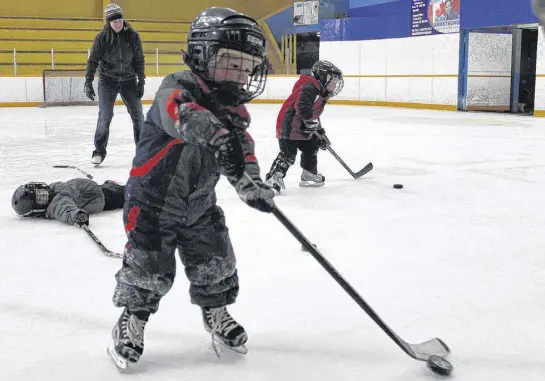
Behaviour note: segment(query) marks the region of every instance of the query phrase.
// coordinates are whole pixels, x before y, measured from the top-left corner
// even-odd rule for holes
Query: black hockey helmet
[[[46,183],[31,182],[17,188],[12,197],[12,206],[14,210],[19,216],[26,217],[35,217],[44,215],[48,205],[49,205],[51,192],[49,187]]]
[[[322,84],[326,92],[326,96],[330,98],[334,97],[341,91],[344,86],[344,82],[341,70],[329,61],[321,60],[314,63],[311,69],[312,75]]]
[[[265,88],[268,66],[266,58],[266,37],[256,21],[249,17],[230,8],[211,7],[202,11],[193,22],[188,33],[187,46],[188,50],[185,59],[186,64],[206,81],[211,90],[221,103],[229,105],[236,105],[246,103],[261,94]]]

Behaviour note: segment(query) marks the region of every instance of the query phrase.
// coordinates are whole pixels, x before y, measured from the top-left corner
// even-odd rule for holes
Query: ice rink
[[[438,336],[452,348],[453,379],[465,381],[545,381],[545,119],[506,115],[328,105],[321,119],[336,152],[356,171],[372,160],[375,170],[355,181],[327,151],[319,151],[319,170],[327,177],[324,188],[299,188],[299,157],[286,178],[287,191],[277,198],[278,206],[401,337],[414,344]],[[120,260],[104,257],[84,232],[60,222],[17,218],[11,207],[11,197],[17,186],[30,181],[52,182],[81,176],[76,170],[51,168],[56,164],[73,164],[92,174],[99,183],[108,179],[126,182],[134,152],[131,121],[124,106],[116,107],[106,161],[97,169],[90,162],[98,108],[92,107],[26,108],[0,109],[0,236],[0,380],[59,381],[115,380],[304,381],[415,381],[440,379],[423,364],[405,355],[350,298],[272,215],[259,213],[243,204],[227,181],[221,180],[217,190],[220,204],[224,209],[238,261],[241,289],[237,303],[228,310],[249,332],[248,355],[216,358],[202,324],[199,308],[189,303],[188,282],[179,262],[177,281],[146,328],[144,356],[124,375],[120,375],[105,352],[110,332],[120,313],[111,301]],[[257,156],[265,175],[278,151],[274,131],[279,105],[249,105],[253,120],[250,131],[256,142]],[[122,251],[125,241],[121,210],[91,216],[91,228],[110,250]],[[403,183],[403,190],[392,189],[393,183]]]

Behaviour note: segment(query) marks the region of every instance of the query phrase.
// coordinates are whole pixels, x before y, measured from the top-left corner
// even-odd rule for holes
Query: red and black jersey
[[[318,119],[322,113],[327,102],[327,98],[323,96],[324,92],[322,84],[312,76],[302,74],[294,86],[291,94],[283,104],[277,119],[276,132],[276,137],[280,139],[299,140],[309,140],[310,136],[301,132],[301,128],[304,122],[309,120]]]

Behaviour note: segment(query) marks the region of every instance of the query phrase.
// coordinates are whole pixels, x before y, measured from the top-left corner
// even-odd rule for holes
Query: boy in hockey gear
[[[210,8],[201,12],[193,22],[188,33],[186,63],[191,70],[174,73],[164,78],[143,127],[127,186],[127,200],[124,211],[124,220],[128,240],[121,269],[116,274],[117,285],[113,297],[114,306],[124,308],[112,332],[113,341],[108,351],[118,367],[124,370],[128,361],[137,363],[144,349],[144,328],[150,316],[158,310],[160,300],[171,289],[176,273],[175,252],[177,248],[189,280],[191,302],[201,308],[204,327],[218,343],[243,352],[247,336],[245,330],[227,311],[226,306],[235,303],[239,288],[235,257],[222,209],[216,204],[215,186],[223,173],[246,204],[264,213],[274,210],[274,192],[261,181],[259,168],[254,152],[254,143],[247,130],[251,119],[244,105],[263,91],[267,74],[265,36],[255,20],[229,8]]]
[[[92,82],[97,68],[99,72],[98,91],[99,113],[94,140],[95,148],[92,154],[92,163],[99,166],[106,157],[110,126],[114,113],[115,98],[120,94],[132,120],[135,143],[138,143],[142,123],[144,119],[141,100],[144,93],[145,77],[145,61],[140,36],[124,18],[122,10],[116,3],[109,3],[105,9],[105,15],[106,23],[103,30],[95,37],[88,61],[84,87],[84,91],[87,97],[94,101],[95,93]]]
[[[82,178],[77,178],[63,182],[56,182],[49,184],[38,182],[27,183],[17,188],[12,197],[12,207],[20,217],[39,217],[47,219],[55,219],[70,225],[81,227],[89,224],[89,214],[123,208],[125,187],[112,181],[106,181],[102,186],[91,180]]]
[[[319,119],[328,100],[335,96],[342,90],[344,83],[341,71],[334,65],[327,61],[317,61],[311,69],[311,75],[301,75],[293,88],[292,93],[284,103],[277,118],[276,134],[279,144],[280,152],[273,162],[270,170],[266,177],[266,184],[278,192],[285,187],[283,180],[290,166],[294,164],[298,150],[302,152],[300,162],[303,170],[299,186],[322,186],[326,178],[317,172],[317,153],[319,148],[324,149],[329,142],[322,127]]]

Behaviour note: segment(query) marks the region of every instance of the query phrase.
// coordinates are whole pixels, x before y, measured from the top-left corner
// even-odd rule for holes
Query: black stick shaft
[[[296,227],[278,208],[275,208],[272,213],[289,231],[310,253],[320,264],[335,280],[351,297],[371,318],[376,323],[401,349],[412,357],[413,355],[407,349],[407,345],[392,329],[388,327],[375,311],[371,307],[341,275],[319,252],[301,232]]]

